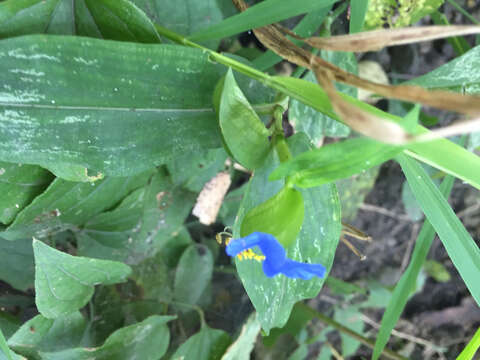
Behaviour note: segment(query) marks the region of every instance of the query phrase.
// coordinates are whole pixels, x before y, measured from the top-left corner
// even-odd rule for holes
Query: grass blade
[[[287,0],[265,0],[241,13],[228,18],[217,24],[211,26],[206,29],[196,33],[189,37],[192,41],[201,41],[209,39],[220,38],[226,37],[255,28],[270,24],[301,14],[329,6],[339,0],[326,0],[322,1],[314,0],[304,0],[300,2],[294,2]]]
[[[356,0],[351,2],[350,9],[350,34],[361,32],[363,28],[365,20],[365,16],[367,12],[369,0]]]
[[[480,346],[480,327],[476,332],[473,337],[460,354],[457,358],[457,360],[471,360]]]
[[[434,184],[423,168],[414,160],[401,155],[396,158],[400,164],[414,195],[427,218],[433,226],[453,263],[459,272],[466,285],[476,302],[480,305],[480,282],[477,280],[480,273],[480,250],[475,243],[471,236],[457,217],[439,190]]]
[[[425,220],[417,240],[411,259],[410,263],[406,270],[396,285],[391,298],[382,318],[381,325],[377,337],[372,357],[374,360],[378,359],[390,337],[391,333],[401,314],[406,304],[408,299],[412,292],[416,287],[416,281],[422,266],[425,261],[434,238],[435,234],[435,230],[428,220]],[[440,186],[440,193],[447,198],[451,191],[455,179],[451,176],[447,176]]]

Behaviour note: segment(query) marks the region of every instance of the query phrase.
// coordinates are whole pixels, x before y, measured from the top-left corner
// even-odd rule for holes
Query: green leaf
[[[13,357],[11,352],[8,346],[2,331],[0,330],[0,349],[6,357],[9,360],[13,360]]]
[[[147,360],[159,360],[166,352],[169,344],[170,336],[169,330],[166,323],[176,317],[170,316],[159,316],[155,315],[149,317],[142,322],[119,329],[112,334],[108,338],[102,346],[97,348],[79,348],[69,349],[57,352],[44,352],[40,354],[43,360],[66,360],[70,359],[83,360],[93,359],[100,360],[111,360],[109,359],[122,360],[138,359]]]
[[[448,89],[469,94],[476,94],[480,93],[480,75],[477,70],[480,66],[480,46],[476,46],[464,54],[426,74],[409,81],[408,84],[417,85],[427,88],[434,89]]]
[[[480,189],[480,174],[477,170],[480,165],[480,158],[461,147],[445,139],[440,139],[428,142],[409,144],[404,152],[406,154],[459,178],[477,188]],[[318,86],[312,83],[296,78],[275,76],[268,78],[269,85],[297,99],[334,119],[338,119],[332,109],[331,104],[323,90]],[[401,123],[402,119],[393,115],[384,112],[368,104],[364,103],[345,94],[342,94],[345,100],[354,105],[385,119],[392,121]],[[427,132],[425,128],[417,125],[415,132],[419,134]]]
[[[270,175],[269,179],[274,180],[289,176],[294,176],[293,180],[296,185],[304,188],[317,186],[350,176],[380,164],[392,158],[403,150],[401,147],[386,145],[367,138],[355,138],[339,142],[326,145],[318,149],[312,150],[295,157],[291,160],[282,164]]]
[[[209,248],[204,245],[196,244],[188,247],[182,255],[178,264],[175,276],[174,287],[174,297],[176,301],[180,303],[180,309],[182,304],[191,305],[195,305],[200,299],[203,293],[211,281],[213,270],[213,257]],[[191,306],[183,309],[188,311],[192,309]]]
[[[127,176],[138,173],[162,163],[176,154],[222,146],[214,112],[211,108],[211,95],[218,80],[226,70],[222,67],[211,63],[201,50],[172,45],[149,45],[106,41],[76,37],[60,37],[37,35],[0,40],[0,71],[4,74],[0,91],[0,159],[55,168],[59,162],[85,167],[94,175]]]
[[[37,166],[26,165],[9,163],[5,162],[0,162],[0,192],[2,196],[0,200],[0,209],[3,209],[0,215],[0,223],[8,224],[14,220],[15,216],[39,194],[44,190],[53,179],[52,175],[47,171]]]
[[[0,279],[5,281],[18,290],[25,291],[33,286],[34,282],[34,262],[32,245],[32,241],[29,239],[24,239],[13,242],[0,238],[0,254],[2,254],[2,260],[0,263]]]
[[[459,355],[456,360],[469,360],[473,359],[474,356],[480,346],[480,328],[479,328],[474,335],[470,341]]]
[[[239,163],[250,169],[254,169],[261,166],[270,149],[270,143],[268,139],[269,132],[253,109],[237,84],[231,69],[229,69],[224,82],[219,108],[219,122],[223,138],[228,148]]]
[[[363,28],[365,20],[365,16],[368,10],[369,0],[355,0],[350,3],[350,34],[361,32]],[[347,356],[346,353],[342,355]]]
[[[250,210],[246,213],[241,224],[240,235],[244,237],[256,231],[268,233],[274,235],[279,242],[286,247],[292,244],[296,240],[302,226],[304,220],[305,210],[302,194],[296,189],[289,187],[283,187],[277,194]]]
[[[206,28],[213,24],[218,23],[223,20],[223,14],[220,8],[221,2],[214,0],[204,0],[200,1],[190,0],[179,0],[172,2],[167,2],[160,0],[133,0],[132,2],[142,9],[153,22],[183,35],[189,35]],[[210,40],[201,43],[210,48],[216,49],[221,41],[217,40]]]
[[[94,291],[94,285],[101,284],[112,284],[125,281],[131,271],[130,267],[122,263],[104,260],[100,260],[82,257],[75,257],[52,248],[37,240],[33,240],[33,245],[35,260],[35,281],[36,303],[39,312],[47,318],[54,318],[72,313],[84,306],[90,299]]]
[[[80,312],[74,312],[68,315],[59,317],[55,319],[48,319],[41,315],[38,315],[24,323],[9,339],[8,344],[17,352],[30,358],[38,359],[40,351],[44,352],[65,350],[74,347],[80,346],[84,340],[85,332],[87,329],[87,322]]]
[[[356,285],[352,283],[346,282],[331,276],[329,276],[326,281],[326,284],[330,289],[333,293],[338,294],[348,295],[356,293],[367,295],[367,290],[366,290],[362,287]]]
[[[39,195],[32,203],[20,212],[15,220],[1,236],[8,240],[15,240],[33,236],[38,237],[44,237],[53,233],[69,229],[75,229],[105,210],[115,205],[126,195],[131,191],[145,184],[151,176],[152,172],[151,171],[126,178],[106,178],[95,183],[71,182],[60,179],[54,180],[43,194]]]
[[[306,0],[296,3],[286,0],[266,0],[249,8],[245,11],[241,13],[228,18],[219,23],[213,25],[204,30],[195,33],[188,38],[195,41],[217,38],[224,38],[235,34],[283,20],[288,18],[332,5],[339,0],[326,0],[322,1],[314,0]]]
[[[247,182],[240,187],[235,189],[227,194],[223,201],[219,212],[218,219],[226,226],[232,227],[235,221],[235,218],[238,212],[243,197],[248,185]]]
[[[332,137],[347,137],[350,133],[350,128],[338,121],[294,99],[290,100],[289,116],[289,120],[296,131],[302,131],[306,133],[314,144],[322,143],[321,142],[325,136]],[[355,59],[353,53],[337,52],[329,52],[338,59],[338,62]],[[317,83],[315,76],[310,70],[303,79],[313,83]],[[351,93],[352,88],[338,83],[337,88],[341,91]],[[355,73],[356,71],[356,61],[349,64],[355,65]],[[340,64],[336,64],[342,67]]]
[[[220,360],[223,354],[231,342],[230,336],[222,330],[212,329],[207,326],[203,326],[199,332],[188,338],[188,340],[180,346],[177,350],[171,357],[172,360]]]
[[[340,234],[341,223],[340,208],[337,191],[334,184],[327,184],[321,187],[300,190],[304,201],[305,217],[300,233],[295,241],[287,250],[287,255],[297,261],[323,264],[329,271],[333,262],[334,255]],[[262,325],[263,330],[268,334],[272,327],[282,327],[288,319],[293,305],[302,299],[315,297],[322,287],[324,280],[317,278],[307,281],[296,279],[291,279],[281,275],[273,278],[267,278],[264,274],[260,263],[252,260],[236,261],[239,275],[250,299],[258,313],[258,318]],[[240,237],[240,226],[247,212],[273,196],[283,188],[283,183],[279,181],[272,182],[268,181],[268,177],[272,170],[278,165],[279,161],[275,152],[271,152],[264,166],[256,171],[250,181],[240,208],[237,221],[234,227],[234,238]],[[294,154],[307,150],[309,141],[305,135],[299,134],[287,139]]]
[[[480,284],[478,281],[478,275],[480,272],[480,250],[472,238],[451,208],[448,203],[423,169],[415,160],[402,156],[398,156],[397,158],[406,176],[410,186],[415,196],[427,218],[434,228],[443,244],[450,258],[460,274],[471,294],[478,304],[480,304]]]
[[[260,324],[257,318],[257,313],[252,313],[249,317],[246,322],[243,326],[241,331],[238,337],[234,342],[228,349],[222,358],[222,360],[251,360],[250,354],[252,351],[257,338],[261,328]]]
[[[137,42],[156,43],[160,41],[159,37],[154,26],[145,14],[129,1],[125,0],[85,0],[81,1],[63,0],[10,0],[0,3],[0,38],[12,37],[22,35],[40,33],[68,35],[76,35]]]
[[[164,173],[160,172],[153,176],[148,185],[132,193],[122,201],[120,205],[113,210],[99,214],[88,221],[77,235],[79,255],[96,258],[120,261],[130,264],[137,264],[149,257],[154,257],[157,253],[166,251],[168,245],[183,228],[184,221],[190,212],[195,200],[195,194],[174,185]]]
[[[219,172],[225,170],[225,162],[227,158],[227,154],[223,148],[218,149],[204,150],[191,153],[180,154],[171,160],[167,162],[168,171],[172,178],[173,183],[180,184],[185,188],[194,192],[200,192],[205,184]]]

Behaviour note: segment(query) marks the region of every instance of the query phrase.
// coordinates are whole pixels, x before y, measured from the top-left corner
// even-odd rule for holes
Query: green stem
[[[480,25],[480,23],[477,19],[472,16],[465,10],[453,0],[447,0],[449,3],[461,13],[473,23],[477,25]]]
[[[365,337],[358,333],[341,324],[319,312],[313,309],[306,305],[302,305],[310,314],[318,319],[324,323],[349,336],[353,338],[371,349],[373,349],[375,345],[374,341],[370,339]],[[389,349],[384,349],[382,353],[387,358],[394,360],[406,360],[408,359]]]

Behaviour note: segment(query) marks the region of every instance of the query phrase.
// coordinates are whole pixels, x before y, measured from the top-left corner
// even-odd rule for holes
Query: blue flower
[[[290,278],[311,279],[314,275],[323,278],[327,269],[322,264],[313,264],[298,262],[287,258],[285,249],[276,239],[273,235],[267,233],[255,232],[243,238],[234,239],[229,242],[226,248],[227,254],[232,257],[238,255],[247,250],[255,246],[259,247],[265,257],[263,261],[263,270],[266,276],[271,277],[281,273]]]

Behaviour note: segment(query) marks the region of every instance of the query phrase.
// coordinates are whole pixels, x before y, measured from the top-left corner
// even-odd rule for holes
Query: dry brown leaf
[[[217,216],[223,201],[225,195],[231,183],[231,179],[228,172],[220,172],[205,185],[198,196],[194,207],[192,213],[199,218],[200,223],[207,225],[209,225],[215,222]]]
[[[347,35],[343,35],[328,37],[312,37],[303,39],[304,42],[319,49],[337,51],[362,52],[373,51],[377,51],[385,47],[407,44],[438,39],[447,37],[467,35],[480,33],[480,26],[470,25],[465,26],[433,26],[411,27],[392,29],[385,29],[370,31]],[[293,35],[289,31],[288,35]],[[296,36],[297,40],[300,37]]]
[[[333,84],[333,76],[328,71],[316,66],[313,70],[319,83],[324,89],[329,97],[334,111],[339,115],[343,122],[358,132],[375,139],[387,143],[396,144],[400,145],[409,141],[410,137],[402,127],[396,123],[383,119],[363,110],[358,107],[351,104],[343,99],[336,90]]]
[[[471,133],[475,132],[480,131],[480,118],[475,119],[459,121],[449,126],[444,127],[439,129],[431,130],[430,132],[417,136],[413,138],[413,142],[424,142],[447,137],[458,135]]]
[[[480,96],[464,95],[447,91],[436,90],[430,91],[418,86],[405,86],[403,85],[395,86],[380,84],[361,78],[338,67],[302,48],[297,46],[283,35],[285,32],[292,34],[291,32],[278,25],[269,25],[264,27],[258,28],[253,30],[260,42],[277,54],[287,60],[300,66],[313,70],[314,68],[328,71],[332,74],[335,81],[340,82],[370,91],[376,94],[389,98],[393,98],[416,103],[420,103],[441,109],[458,112],[464,114],[475,116],[480,115]],[[243,0],[232,0],[239,10],[244,11],[247,7]]]

